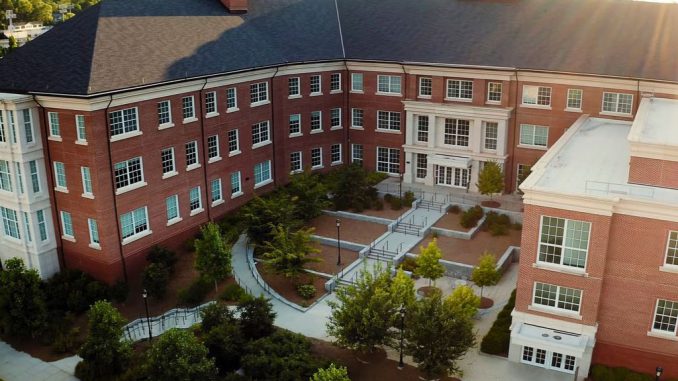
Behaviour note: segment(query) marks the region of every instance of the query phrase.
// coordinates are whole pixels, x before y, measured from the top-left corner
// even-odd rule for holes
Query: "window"
[[[603,95],[603,105],[602,109],[604,112],[608,112],[626,114],[631,114],[632,110],[633,95],[631,94],[614,93],[604,92]]]
[[[86,143],[86,132],[85,119],[84,115],[77,115],[75,116],[76,128],[76,143]]]
[[[334,108],[330,110],[330,125],[331,129],[341,128],[341,108]]]
[[[670,265],[678,266],[678,231],[670,231],[669,234],[666,252],[666,257],[665,264]]]
[[[582,99],[583,91],[580,89],[568,89],[567,96],[567,109],[577,110],[581,110],[582,104]]]
[[[49,125],[50,135],[52,137],[60,137],[60,129],[59,114],[55,112],[48,112]],[[10,124],[11,126],[12,122],[10,119]]]
[[[226,91],[226,102],[227,112],[233,111],[237,111],[238,107],[237,106],[237,94],[236,89],[237,88],[233,87],[232,88],[228,88]]]
[[[470,177],[470,173],[469,169],[464,168],[450,167],[439,165],[434,166],[435,176],[435,184],[454,187],[463,188],[468,188],[469,181]]]
[[[484,138],[484,148],[487,150],[497,150],[498,132],[498,122],[483,122]]]
[[[205,111],[208,115],[217,113],[217,99],[216,92],[209,92],[205,94]]]
[[[539,250],[539,261],[549,263],[585,269],[588,248],[590,228],[591,224],[588,222],[543,216],[541,217],[541,228]]]
[[[355,128],[363,128],[364,118],[364,113],[363,109],[352,108],[352,127]]]
[[[63,232],[63,236],[73,239],[74,237],[74,231],[72,221],[72,217],[70,213],[68,212],[62,211],[60,212],[61,216],[62,226]]]
[[[678,317],[678,302],[658,299],[657,302],[652,330],[674,334],[676,333],[676,329]]]
[[[16,211],[5,207],[0,207],[0,216],[2,217],[3,223],[4,234],[9,237],[20,239],[20,235],[19,228],[18,219]]]
[[[299,114],[291,114],[289,118],[289,134],[292,135],[300,135],[301,133],[301,115]]]
[[[300,91],[300,78],[298,77],[293,77],[288,79],[288,96],[290,97],[294,97],[301,96]]]
[[[187,167],[192,169],[199,166],[199,162],[197,150],[197,141],[192,141],[185,144],[186,162]]]
[[[121,231],[123,242],[128,238],[141,235],[147,232],[150,233],[148,221],[147,207],[145,206],[121,215],[120,218]]]
[[[400,112],[378,111],[377,124],[377,129],[381,130],[400,131]]]
[[[5,143],[6,141],[6,137],[5,132],[3,115],[1,111],[0,112],[0,142]]]
[[[321,94],[321,76],[319,75],[314,75],[310,76],[310,91],[311,95],[317,95]]]
[[[523,88],[522,100],[522,104],[527,105],[532,105],[551,106],[551,87],[546,87],[538,86],[524,85]]]
[[[20,194],[24,194],[23,178],[21,168],[21,163],[17,162],[15,162],[15,175],[17,184]]]
[[[238,171],[231,174],[231,191],[232,197],[236,196],[242,193],[241,188],[241,178],[240,171]]]
[[[17,136],[16,132],[14,115],[14,111],[10,110],[7,111],[8,124],[10,132],[11,138],[11,142],[15,144],[17,143]],[[56,118],[57,124],[58,122],[58,113],[57,115],[57,120]],[[58,124],[57,125],[58,128]]]
[[[574,312],[579,312],[580,310],[582,290],[538,282],[535,283],[533,303],[539,305]]]
[[[261,83],[250,84],[250,96],[251,106],[255,106],[264,102],[268,101],[268,82],[259,82]]]
[[[88,224],[90,240],[90,245],[96,247],[98,247],[100,244],[99,236],[98,227],[96,220],[89,218],[88,219]]]
[[[254,168],[254,173],[255,187],[262,185],[271,181],[272,179],[270,166],[272,161],[268,160],[261,163],[256,164]]]
[[[427,174],[427,155],[425,154],[416,154],[416,178],[422,179],[426,178]]]
[[[258,144],[262,145],[266,143],[270,142],[269,131],[269,121],[260,122],[252,125],[252,133],[253,147]]]
[[[447,98],[468,100],[472,99],[473,95],[473,81],[465,80],[457,80],[447,79]]]
[[[517,186],[519,186],[527,177],[531,172],[531,166],[529,165],[522,164],[518,164],[517,173]]]
[[[341,164],[342,160],[342,148],[341,144],[335,144],[331,145],[331,163],[332,165]]]
[[[315,111],[311,112],[311,132],[317,131],[318,132],[322,131],[322,112],[320,111]]]
[[[159,126],[168,125],[172,123],[171,110],[171,103],[168,99],[164,101],[158,102],[157,108],[158,114],[158,122]]]
[[[299,151],[295,152],[290,153],[290,164],[291,172],[295,173],[296,172],[301,172],[302,170],[302,153]]]
[[[41,190],[40,181],[40,177],[38,171],[37,164],[35,160],[31,160],[33,161],[29,161],[29,168],[30,174],[33,193],[39,193]]]
[[[239,146],[238,131],[239,130],[234,129],[228,131],[228,143],[229,155],[234,155],[240,152]]]
[[[220,179],[215,179],[211,181],[211,201],[213,205],[219,201],[222,201],[223,197],[222,194],[221,179],[219,178]]]
[[[548,137],[548,127],[528,124],[520,124],[520,145],[534,146],[541,147],[547,147]]]
[[[114,164],[114,172],[116,189],[124,188],[139,183],[143,183],[144,180],[142,162],[142,157],[136,157],[125,161]]]
[[[10,169],[10,165],[8,161],[4,160],[0,160],[0,189],[8,192],[12,192],[11,176]],[[55,164],[56,167],[56,161]],[[65,177],[64,180],[65,182]]]
[[[63,189],[67,189],[67,182],[64,163],[60,162],[54,162],[55,178],[56,187],[59,188]]]
[[[137,108],[131,108],[127,109],[114,111],[109,114],[110,132],[111,137],[123,134],[139,131],[139,128],[137,114]]]
[[[165,175],[170,173],[174,173],[176,170],[175,163],[174,148],[172,147],[161,150],[161,160],[162,174]]]
[[[363,92],[363,74],[361,73],[351,73],[351,91],[356,92]]]
[[[202,202],[201,197],[200,186],[192,188],[189,192],[189,205],[191,213],[192,214],[202,211]]]
[[[322,148],[315,148],[311,149],[311,164],[312,168],[322,168]]]
[[[401,94],[401,76],[382,75],[378,75],[377,80],[378,84],[378,88],[377,92],[380,93]]]
[[[179,209],[179,204],[178,195],[173,195],[166,198],[166,211],[167,221],[170,222],[176,220],[180,218]]]
[[[25,230],[26,238],[28,242],[32,242],[32,237],[30,225],[29,215],[27,212],[23,212],[24,230]]]
[[[24,129],[25,135],[25,139],[27,144],[34,142],[32,121],[30,109],[24,109],[23,111],[22,109],[23,117]]]
[[[445,144],[463,147],[468,147],[469,143],[470,124],[469,120],[445,118],[444,139],[444,144]]]
[[[488,84],[487,101],[490,102],[499,102],[501,101],[502,91],[502,83],[498,82],[489,82]]]
[[[330,77],[330,91],[333,92],[340,92],[341,90],[341,77],[340,73],[332,73]]]
[[[362,165],[363,161],[363,145],[361,144],[352,144],[352,163],[357,163],[361,165]]]
[[[182,105],[183,119],[185,120],[195,118],[194,102],[194,98],[193,96],[190,96],[182,98]]]
[[[45,214],[43,210],[38,210],[36,215],[37,215],[38,226],[39,230],[40,240],[45,242],[48,238],[46,221],[45,216]]]
[[[429,117],[427,116],[423,116],[419,115],[418,117],[417,115],[417,141],[420,142],[428,142],[428,137],[429,129],[428,131],[429,123]]]
[[[399,159],[400,155],[400,150],[396,148],[377,147],[377,171],[386,173],[395,174],[399,174],[400,168],[400,163]]]
[[[90,169],[89,167],[81,167],[81,174],[83,186],[83,194],[88,196],[92,196],[93,193],[91,176]]]
[[[429,77],[420,77],[419,80],[419,96],[422,97],[430,97],[432,94],[432,79]]]
[[[219,152],[218,135],[208,136],[207,143],[208,155],[208,159],[220,159],[219,154]]]

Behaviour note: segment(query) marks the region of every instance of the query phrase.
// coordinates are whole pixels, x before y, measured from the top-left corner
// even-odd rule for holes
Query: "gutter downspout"
[[[204,126],[204,122],[206,118],[203,112],[203,101],[204,103],[203,94],[204,89],[207,83],[207,78],[205,78],[202,88],[199,91],[199,107],[198,107],[200,118],[200,124],[201,140],[203,144],[203,175],[204,181],[205,209],[207,213],[207,217],[208,221],[211,221],[211,203],[208,190],[209,185],[207,172],[208,158],[208,151],[206,142],[205,137]],[[222,196],[223,194],[223,185],[222,187]]]
[[[505,169],[505,172],[508,172],[510,180],[514,178],[513,176],[517,163],[515,163],[515,146],[516,136],[519,134],[517,121],[518,107],[518,99],[517,99],[519,83],[518,68],[514,68],[515,82],[514,94],[513,115],[513,134],[511,134],[510,148],[510,152],[512,152],[512,156],[510,161],[511,165],[509,169]],[[518,180],[516,176],[515,187],[516,191],[518,186]],[[512,180],[510,184],[513,184]],[[512,193],[513,189],[512,191],[507,193]]]
[[[344,154],[345,160],[345,164],[349,165],[352,164],[352,158],[350,133],[352,122],[352,110],[350,107],[350,90],[351,86],[350,79],[351,78],[350,71],[348,67],[347,60],[344,59],[343,63],[346,70],[345,90],[344,101],[345,115],[343,115],[344,121],[344,125],[346,127],[343,139],[342,139],[345,147]]]
[[[272,177],[273,181],[274,187],[277,187],[279,182],[277,181],[278,177],[277,165],[275,152],[276,152],[275,128],[274,127],[276,123],[275,112],[274,80],[278,74],[280,66],[276,66],[276,70],[271,79],[270,84],[271,82],[269,100],[270,98],[271,112],[270,134],[272,149],[272,155],[271,166],[275,171]]]

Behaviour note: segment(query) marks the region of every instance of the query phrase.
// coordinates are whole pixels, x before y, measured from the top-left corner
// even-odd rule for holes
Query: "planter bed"
[[[342,219],[341,224],[340,237],[342,241],[348,241],[367,245],[383,234],[387,229],[386,225],[368,222],[346,219]],[[326,215],[322,215],[310,221],[308,225],[315,228],[314,234],[320,236],[331,238],[337,238],[336,217]]]
[[[305,280],[309,278],[313,279],[313,284],[315,285],[317,292],[313,298],[307,300],[298,295],[296,288],[296,284],[293,280],[282,275],[276,274],[268,269],[261,263],[257,263],[256,267],[259,273],[265,282],[282,297],[293,303],[303,306],[309,306],[325,294],[324,285],[327,279],[309,274],[301,275],[301,279]],[[306,283],[307,282],[299,280],[298,284]]]
[[[349,250],[344,248],[341,249],[341,256],[342,262],[341,266],[336,266],[337,256],[337,246],[323,245],[318,243],[314,243],[314,246],[321,250],[321,252],[312,256],[323,259],[323,262],[313,262],[306,265],[308,269],[328,274],[336,274],[340,271],[345,268],[359,258],[358,252]]]
[[[442,259],[455,262],[467,264],[473,266],[477,265],[480,257],[486,250],[490,251],[498,261],[509,246],[520,246],[521,231],[509,230],[508,234],[504,236],[492,236],[489,232],[479,231],[472,240],[467,240],[442,236],[438,237],[437,242],[442,252]],[[412,252],[419,254],[421,245],[426,246],[432,240],[432,236],[428,235]]]

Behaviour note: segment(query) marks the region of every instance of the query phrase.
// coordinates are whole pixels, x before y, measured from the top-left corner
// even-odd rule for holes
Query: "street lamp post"
[[[402,199],[402,189],[403,177],[404,177],[403,173],[400,173],[399,176],[399,198]]]
[[[144,289],[142,294],[144,301],[148,327],[149,337],[149,341],[152,341],[152,334],[151,330],[150,317],[147,300],[148,294],[146,289]]]
[[[401,370],[404,368],[403,355],[403,351],[404,331],[405,309],[406,308],[402,305],[399,311],[401,320],[400,321],[400,355],[398,369]]]
[[[337,251],[338,255],[337,260],[337,266],[341,265],[341,260],[340,241],[340,229],[341,223],[340,219],[336,219],[337,235]]]
[[[659,366],[657,366],[656,369],[656,381],[660,381],[660,378],[663,372],[663,368]]]

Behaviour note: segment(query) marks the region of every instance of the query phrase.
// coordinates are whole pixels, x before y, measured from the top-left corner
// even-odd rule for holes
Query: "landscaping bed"
[[[380,197],[380,201],[382,202],[383,208],[379,209],[372,208],[363,210],[362,212],[355,212],[353,213],[361,214],[369,216],[378,217],[393,220],[395,220],[410,209],[410,207],[404,206],[401,209],[395,210],[392,209],[389,203],[385,202],[383,198]]]
[[[439,228],[456,231],[464,232],[468,232],[472,228],[466,228],[460,225],[460,214],[456,214],[451,212],[448,212],[440,218],[433,226]]]
[[[263,280],[275,291],[284,298],[293,303],[303,306],[309,306],[321,297],[326,293],[324,286],[327,280],[321,277],[309,274],[305,275],[302,275],[300,280],[296,282],[290,278],[275,273],[269,270],[261,263],[257,263],[256,267]],[[297,291],[297,284],[307,284],[310,281],[317,290],[315,296],[309,299],[302,298]]]
[[[319,262],[309,262],[305,267],[312,270],[328,274],[336,274],[359,258],[359,252],[354,251],[343,248],[341,248],[341,265],[338,267],[336,263],[337,259],[337,246],[324,245],[314,242],[313,246],[321,250],[320,253],[311,255],[308,257],[323,259]]]
[[[386,225],[343,218],[341,221],[340,235],[341,240],[353,242],[366,245],[370,243],[387,231]],[[308,225],[316,229],[313,234],[329,238],[337,238],[336,217],[326,215],[322,215],[311,220]]]
[[[498,261],[509,246],[520,246],[521,232],[517,230],[510,230],[507,235],[501,236],[492,236],[490,232],[480,231],[471,240],[467,240],[442,236],[437,237],[437,242],[442,252],[444,260],[467,264],[473,266],[477,265],[480,257],[486,250],[495,255]],[[425,246],[434,239],[432,235],[428,235],[418,246],[413,252],[419,254],[421,245]]]

